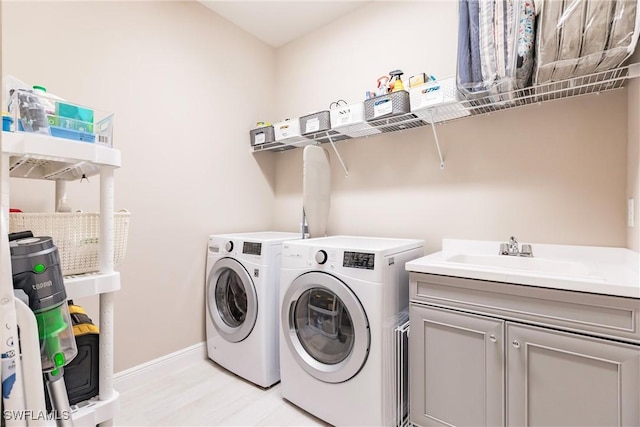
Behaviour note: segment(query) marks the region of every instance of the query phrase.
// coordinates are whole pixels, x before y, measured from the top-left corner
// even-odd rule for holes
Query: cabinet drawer
[[[458,308],[481,314],[486,314],[548,326],[555,327],[638,343],[640,343],[640,300],[635,299],[592,294],[478,280],[418,273],[411,273],[410,286],[410,298],[412,302],[425,303],[446,307]]]

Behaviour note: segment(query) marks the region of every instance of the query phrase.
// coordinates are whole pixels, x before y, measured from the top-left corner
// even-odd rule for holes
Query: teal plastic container
[[[3,116],[2,119],[3,124],[2,129],[4,131],[11,131],[11,126],[13,122],[13,119],[9,116]]]

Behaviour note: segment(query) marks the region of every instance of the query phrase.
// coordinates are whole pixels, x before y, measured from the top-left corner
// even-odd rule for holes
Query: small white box
[[[298,117],[294,119],[287,119],[283,121],[274,124],[275,140],[277,141],[281,141],[299,137],[301,136],[300,127],[300,122]]]
[[[434,123],[441,122],[470,115],[470,112],[458,101],[457,94],[456,79],[454,77],[434,81],[430,81],[409,90],[410,98],[411,112],[422,118],[429,123]]]
[[[330,110],[330,117],[332,129],[333,129],[344,135],[355,137],[359,137],[381,133],[379,130],[373,127],[365,121],[364,106],[363,102],[339,106]]]

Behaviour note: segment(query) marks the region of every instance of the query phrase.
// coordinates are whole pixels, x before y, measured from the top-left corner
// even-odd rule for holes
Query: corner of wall
[[[632,250],[640,253],[640,223],[639,219],[640,185],[640,121],[640,77],[632,79],[627,89],[628,105],[628,119],[627,124],[628,128],[627,167],[627,199],[633,199],[634,215],[634,227],[627,227],[627,247]],[[640,56],[637,51],[636,56]]]

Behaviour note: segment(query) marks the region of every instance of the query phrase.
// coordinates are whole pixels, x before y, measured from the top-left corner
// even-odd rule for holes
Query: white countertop
[[[407,271],[542,287],[625,297],[640,298],[640,258],[638,253],[625,248],[561,245],[521,242],[532,244],[533,258],[498,255],[500,244],[506,242],[443,239],[443,250],[408,262],[405,267]]]

